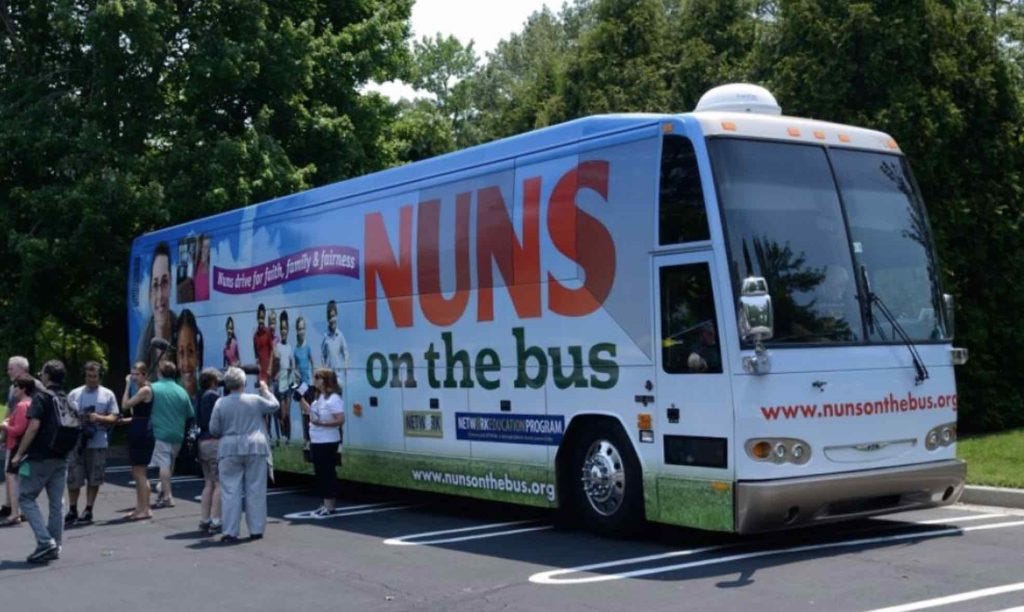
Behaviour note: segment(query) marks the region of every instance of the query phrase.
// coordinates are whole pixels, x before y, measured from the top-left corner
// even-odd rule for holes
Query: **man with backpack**
[[[45,563],[59,558],[63,532],[62,498],[67,476],[67,455],[77,446],[81,434],[78,416],[61,387],[66,373],[63,363],[58,360],[50,360],[44,364],[39,377],[46,390],[34,392],[28,414],[28,427],[12,460],[18,467],[20,491],[19,500],[22,510],[33,530],[37,543],[36,550],[27,557],[29,563]],[[36,499],[44,488],[47,493],[49,508],[48,522],[44,520]]]

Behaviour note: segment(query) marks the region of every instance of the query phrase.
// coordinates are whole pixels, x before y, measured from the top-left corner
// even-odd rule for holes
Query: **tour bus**
[[[955,457],[957,402],[953,366],[966,361],[966,350],[952,347],[953,299],[941,293],[938,261],[921,194],[896,141],[879,131],[783,115],[773,95],[757,85],[731,84],[708,91],[692,113],[591,116],[145,234],[134,241],[128,286],[130,339],[136,358],[152,361],[169,342],[190,393],[203,366],[254,364],[284,400],[281,416],[270,427],[279,469],[302,451],[301,416],[288,391],[323,366],[338,374],[346,411],[339,475],[347,480],[560,509],[575,522],[603,532],[622,532],[646,520],[709,530],[753,533],[954,503],[962,492],[966,466]]]

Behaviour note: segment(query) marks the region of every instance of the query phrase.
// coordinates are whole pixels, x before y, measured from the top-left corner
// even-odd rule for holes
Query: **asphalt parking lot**
[[[267,500],[271,518],[264,540],[225,546],[198,531],[200,479],[186,476],[175,477],[176,507],[156,510],[154,520],[126,524],[116,518],[134,502],[126,467],[112,467],[95,509],[96,523],[66,532],[63,558],[42,568],[23,562],[34,545],[28,526],[0,529],[0,575],[5,609],[34,610],[202,610],[226,607],[251,611],[331,606],[346,610],[603,610],[642,609],[1005,610],[1024,605],[1024,510],[963,505],[889,516],[788,533],[743,537],[656,526],[631,539],[615,540],[553,525],[551,513],[533,509],[385,489],[345,487],[338,515],[318,520],[308,515],[320,502],[300,483],[271,489]]]

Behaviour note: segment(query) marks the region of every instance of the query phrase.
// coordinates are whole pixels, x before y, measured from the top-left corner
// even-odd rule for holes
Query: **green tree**
[[[449,117],[444,116],[432,100],[423,98],[412,101],[402,100],[396,105],[397,115],[389,127],[382,143],[396,164],[407,163],[451,152],[457,148],[454,128]]]
[[[5,354],[24,353],[35,361],[53,356],[51,345],[34,347],[33,338],[97,339],[105,347],[112,367],[124,369],[128,361],[125,310],[126,262],[131,239],[145,231],[386,166],[391,160],[382,140],[391,105],[378,95],[359,93],[368,79],[388,80],[406,68],[410,0],[364,0],[354,3],[295,1],[282,3],[251,0],[6,0],[0,6],[0,246],[5,265],[0,272],[0,344]],[[60,355],[74,362],[76,354]]]
[[[482,139],[489,140],[527,131],[560,122],[569,117],[562,97],[570,49],[574,42],[561,19],[546,8],[531,15],[520,33],[513,34],[506,40],[500,41],[494,51],[488,55],[488,62],[472,79],[473,103],[477,112],[475,117]]]
[[[413,44],[412,54],[411,85],[417,89],[427,92],[438,116],[446,118],[450,125],[450,129],[455,145],[459,147],[477,143],[470,121],[472,114],[472,98],[469,78],[477,71],[479,60],[471,42],[463,44],[454,36],[444,36],[438,32],[433,38],[425,36]],[[417,100],[418,104],[404,107],[400,117],[405,127],[409,127],[414,123],[422,123],[425,111],[424,99]],[[420,129],[429,127],[432,121],[422,125]],[[436,138],[431,145],[441,144]],[[404,111],[410,111],[410,115],[406,117]]]
[[[569,59],[564,82],[564,97],[568,113],[575,117],[589,114],[636,111],[671,112],[668,72],[667,40],[670,32],[668,18],[663,0],[594,0],[592,22],[581,31],[577,48]]]

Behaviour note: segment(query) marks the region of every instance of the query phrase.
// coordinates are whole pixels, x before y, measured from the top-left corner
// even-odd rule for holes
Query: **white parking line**
[[[927,525],[932,524],[942,524],[955,521],[962,522],[981,520],[992,518],[1009,516],[1001,513],[988,513],[986,514],[970,515],[957,517],[953,517],[942,519],[934,519],[923,521],[912,521],[913,524]]]
[[[916,602],[875,610],[871,612],[907,612],[956,603],[1024,590],[1024,582],[994,587]],[[1015,608],[1013,610],[1019,610],[1023,608]]]
[[[171,483],[196,482],[201,482],[205,479],[199,477],[191,476],[176,476],[170,478]],[[149,479],[149,483],[152,485],[159,483],[159,479]],[[128,482],[128,486],[134,486],[137,482],[133,479]]]
[[[559,576],[584,572],[595,569],[635,564],[643,562],[695,554],[737,545],[715,546],[619,560],[542,572],[530,576],[530,582],[551,585],[573,585],[609,581],[727,563],[748,559],[779,555],[786,555],[809,551],[852,547],[879,543],[927,539],[951,535],[958,535],[974,531],[1024,526],[1024,520],[998,523],[959,528],[959,527],[926,532],[907,533],[843,541],[737,554],[723,557],[636,570],[628,572],[564,579]]]
[[[413,542],[408,541],[432,536],[477,531],[499,527],[538,522],[535,520],[510,521],[469,527],[412,534],[384,540],[384,545],[403,546],[411,546],[430,545],[496,537],[534,531],[552,529],[553,525],[544,525],[489,533]]]
[[[293,493],[301,492],[309,490],[307,487],[295,486],[296,487],[278,488],[268,490],[267,496],[283,495]]]
[[[269,489],[266,495],[269,496],[283,495],[291,493],[301,492],[307,490],[305,487],[291,487],[287,488],[281,488]],[[201,501],[201,494],[194,496],[194,501]]]
[[[334,513],[326,516],[314,516],[315,510],[286,514],[283,518],[291,520],[326,520],[343,517],[399,510],[417,507],[416,505],[393,505],[390,503],[384,503],[368,504],[352,506],[338,507]]]

